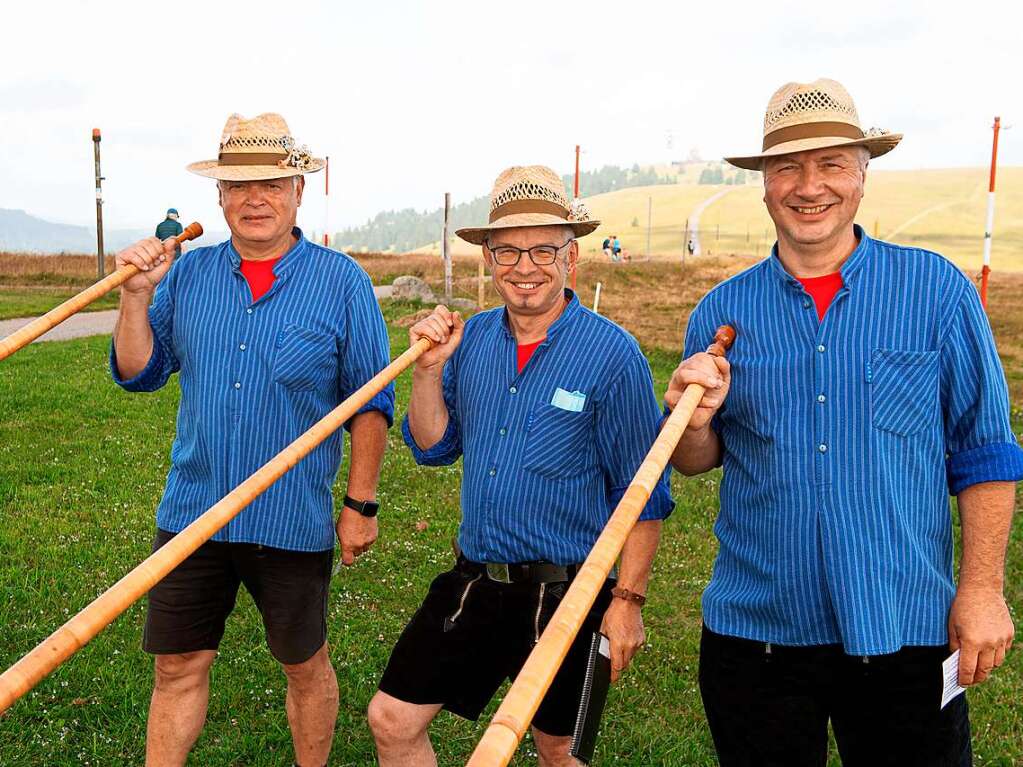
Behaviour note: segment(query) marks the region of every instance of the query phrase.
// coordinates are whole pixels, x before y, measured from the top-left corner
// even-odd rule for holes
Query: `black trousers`
[[[845,655],[840,645],[805,647],[776,646],[717,634],[704,627],[701,641],[699,683],[707,718],[722,767],[816,767],[826,765],[828,745],[827,724],[831,721],[843,765],[850,767],[894,765],[901,767],[970,767],[972,760],[967,702],[963,694],[940,710],[942,683],[941,663],[950,655],[946,647],[906,647],[894,654],[864,658]]]

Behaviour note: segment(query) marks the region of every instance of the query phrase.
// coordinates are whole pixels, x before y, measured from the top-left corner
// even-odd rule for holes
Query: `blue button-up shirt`
[[[714,529],[721,546],[703,602],[704,621],[715,632],[790,646],[841,643],[853,655],[884,654],[908,645],[941,645],[947,643],[947,616],[954,593],[952,528],[948,497],[974,483],[1023,477],[1023,454],[1009,425],[1007,388],[988,322],[971,283],[955,266],[935,253],[872,240],[857,226],[859,244],[841,269],[843,284],[821,322],[810,297],[780,263],[777,254],[714,288],[691,314],[686,339],[686,356],[706,348],[718,324],[733,323],[738,336],[730,355],[731,389],[713,424],[724,446],[720,513]]]
[[[414,441],[406,418],[402,425],[405,439],[420,465],[448,465],[463,456],[459,545],[466,556],[473,561],[511,563],[544,560],[559,564],[579,563],[585,559],[657,435],[660,413],[648,364],[634,339],[619,326],[581,306],[571,291],[566,291],[570,300],[520,374],[517,370],[516,343],[502,307],[478,314],[467,321],[462,342],[444,368],[443,391],[450,421],[440,442],[423,451]],[[665,518],[673,508],[666,472],[640,517],[646,520]]]
[[[346,255],[309,243],[296,228],[297,243],[275,264],[273,287],[256,302],[240,270],[241,258],[230,241],[190,251],[176,261],[158,287],[148,315],[154,336],[153,353],[144,370],[128,381],[119,377],[113,347],[110,360],[114,380],[128,391],[155,391],[180,369],[181,397],[167,483],[157,514],[157,527],[179,532],[389,363],[389,339],[368,275]],[[343,436],[340,430],[329,437],[214,536],[213,540],[254,543],[297,551],[331,550],[334,539],[332,487],[343,453]],[[394,389],[389,386],[358,411],[378,410],[393,420]]]

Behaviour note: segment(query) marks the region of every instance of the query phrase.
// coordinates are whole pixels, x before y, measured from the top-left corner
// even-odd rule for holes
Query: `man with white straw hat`
[[[194,249],[175,261],[173,240],[146,239],[118,253],[117,265],[136,264],[142,272],[123,284],[110,366],[116,382],[129,391],[154,391],[180,371],[181,400],[166,489],[157,512],[157,549],[383,368],[389,361],[389,339],[368,276],[350,257],[309,242],[295,225],[306,173],[321,169],[325,163],[295,143],[282,116],[265,113],[251,120],[232,114],[223,132],[218,159],[189,164],[189,171],[217,180],[218,196],[232,238],[218,245]],[[334,525],[332,488],[343,453],[343,434],[339,431],[274,484],[150,592],[143,645],[155,657],[155,680],[147,733],[147,765],[182,765],[201,731],[206,714],[210,670],[240,583],[249,591],[262,615],[267,643],[288,679],[286,705],[298,765],[326,765],[338,708],[338,689],[326,642],[326,610],[335,534],[340,539],[342,562],[349,564],[372,544],[377,534],[375,492],[388,429],[393,416],[393,388],[388,386],[346,424],[352,443],[344,507]]]
[[[565,283],[578,258],[577,238],[597,229],[582,205],[568,203],[561,178],[546,166],[511,167],[499,176],[491,194],[489,224],[456,232],[462,239],[480,246],[505,306],[475,315],[466,322],[443,306],[410,329],[410,341],[430,337],[437,345],[418,360],[403,435],[419,464],[445,466],[463,458],[462,515],[454,568],[434,579],[426,599],[399,639],[368,712],[382,765],[436,765],[427,730],[441,709],[475,720],[504,680],[518,672],[655,439],[660,417],[649,368],[635,340],[619,326],[583,307]],[[533,721],[533,734],[541,766],[575,764],[568,752],[593,631],[602,629],[609,638],[615,679],[645,640],[640,609],[662,522],[673,508],[666,477],[656,489],[624,549],[618,579],[607,581]]]
[[[673,456],[674,467],[690,476],[723,464],[717,535],[721,546],[704,596],[699,680],[707,717],[722,765],[825,765],[830,720],[844,765],[969,765],[971,748],[965,695],[943,705],[943,662],[956,650],[951,672],[964,687],[982,682],[1004,660],[1015,632],[1003,594],[1004,560],[1017,480],[1023,477],[1023,455],[1009,424],[1007,388],[989,325],[973,285],[954,265],[936,253],[874,240],[853,222],[863,193],[868,160],[893,150],[901,135],[862,129],[852,99],[840,83],[826,79],[780,87],[768,104],[761,152],[726,159],[736,166],[764,172],[764,204],[775,223],[778,240],[769,258],[711,290],[690,315],[685,350],[705,347],[722,321],[734,323],[739,337],[727,361],[696,353],[681,362],[664,397],[673,408],[688,382],[710,387]],[[955,581],[949,494],[957,496],[962,529],[961,565]]]

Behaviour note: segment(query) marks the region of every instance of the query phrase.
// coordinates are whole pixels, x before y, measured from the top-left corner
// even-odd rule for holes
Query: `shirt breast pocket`
[[[336,376],[336,350],[334,336],[317,332],[292,324],[287,326],[278,334],[273,369],[273,381],[295,391],[316,389]]]
[[[876,428],[902,436],[911,436],[936,421],[939,401],[939,353],[935,351],[914,351],[874,349],[866,376],[871,386],[870,391],[872,422]]]
[[[525,444],[522,468],[552,479],[566,478],[592,468],[596,463],[596,453],[594,441],[595,419],[594,411],[573,412],[547,404],[541,406],[531,414]]]

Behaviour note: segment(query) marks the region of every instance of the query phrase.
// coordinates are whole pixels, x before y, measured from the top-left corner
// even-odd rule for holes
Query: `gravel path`
[[[112,333],[116,320],[117,314],[116,310],[93,312],[81,312],[72,316],[36,340],[39,341],[56,341],[96,335],[107,335]],[[29,317],[0,321],[0,338],[4,338],[35,318]],[[392,291],[392,285],[374,286],[374,291],[377,298],[390,298]]]

